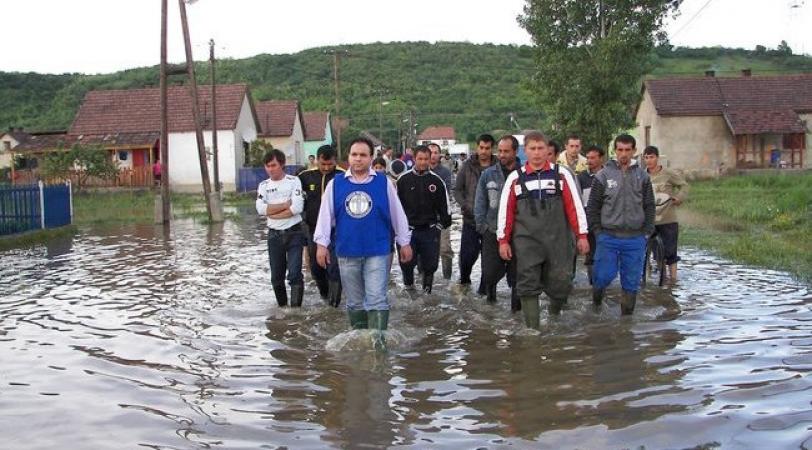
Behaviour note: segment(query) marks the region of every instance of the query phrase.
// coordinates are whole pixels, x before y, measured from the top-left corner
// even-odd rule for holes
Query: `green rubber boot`
[[[368,312],[364,310],[348,310],[348,314],[350,325],[353,329],[368,329]]]
[[[374,334],[373,339],[373,348],[378,351],[387,351],[383,331],[387,330],[388,324],[389,310],[374,310],[372,311],[368,311],[369,323],[369,329],[373,331]]]
[[[526,326],[538,330],[540,327],[540,309],[538,297],[534,296],[526,297],[522,296],[521,299],[521,310],[523,314]]]

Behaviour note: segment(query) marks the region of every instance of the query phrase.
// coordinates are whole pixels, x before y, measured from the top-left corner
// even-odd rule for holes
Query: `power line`
[[[707,0],[705,4],[679,29],[670,37],[672,38],[676,37],[681,31],[682,31],[695,19],[699,16],[699,14],[714,0]]]

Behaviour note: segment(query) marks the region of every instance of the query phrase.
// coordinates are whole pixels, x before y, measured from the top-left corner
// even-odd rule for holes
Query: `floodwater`
[[[247,212],[243,220],[213,227],[179,220],[168,229],[150,226],[83,229],[77,236],[31,250],[0,252],[0,449],[213,448],[480,448],[679,449],[683,448],[768,449],[812,448],[812,296],[808,287],[784,274],[732,264],[700,251],[685,249],[680,284],[672,289],[646,288],[633,318],[619,317],[616,289],[600,312],[594,313],[582,272],[568,309],[558,321],[542,316],[542,333],[525,330],[518,315],[510,314],[507,287],[500,284],[500,304],[492,308],[474,293],[458,293],[448,281],[437,281],[434,296],[413,295],[399,288],[399,270],[394,270],[388,354],[371,352],[369,334],[349,331],[344,313],[322,305],[312,283],[307,286],[304,309],[277,309],[271,291],[262,223]]]

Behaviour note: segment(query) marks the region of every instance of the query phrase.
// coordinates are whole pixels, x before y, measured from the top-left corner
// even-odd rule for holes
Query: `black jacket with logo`
[[[444,228],[450,227],[452,220],[449,212],[448,197],[444,182],[438,175],[429,170],[419,174],[411,170],[401,176],[397,182],[397,192],[404,209],[410,227],[417,228],[439,224]]]
[[[311,235],[315,229],[320,208],[322,195],[327,184],[331,180],[338,174],[343,174],[343,170],[338,167],[330,173],[322,174],[317,168],[303,171],[298,176],[301,182],[302,188],[305,194],[304,220],[308,227]]]

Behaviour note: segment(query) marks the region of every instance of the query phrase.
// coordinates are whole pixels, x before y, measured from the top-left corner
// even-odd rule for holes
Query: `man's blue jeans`
[[[645,256],[646,236],[638,236],[623,238],[613,236],[603,231],[596,237],[597,247],[594,257],[593,268],[593,287],[599,289],[607,287],[614,279],[620,270],[621,287],[624,291],[634,294],[638,292],[641,281]]]
[[[302,258],[303,248],[307,242],[300,225],[295,225],[289,229],[283,230],[277,230],[269,229],[267,241],[269,260],[271,271],[271,276],[272,286],[276,289],[284,289],[285,285],[285,274],[287,271],[287,280],[291,286],[303,284],[302,265]]]
[[[339,268],[348,310],[364,310],[368,311],[389,310],[389,304],[386,290],[388,282],[391,254],[377,256],[359,257],[339,257]]]

